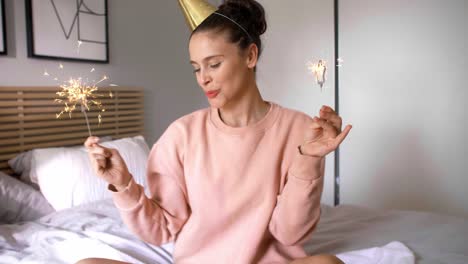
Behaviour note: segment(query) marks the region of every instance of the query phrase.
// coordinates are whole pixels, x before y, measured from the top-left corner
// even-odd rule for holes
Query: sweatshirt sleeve
[[[307,240],[313,232],[320,217],[320,210],[321,196],[323,188],[323,183],[325,163],[325,158],[318,159],[311,156],[301,155],[298,150],[287,174],[287,181],[283,189],[278,198],[277,204],[273,212],[269,225],[269,229],[271,233],[278,241],[287,246],[299,244]]]
[[[174,126],[170,126],[153,147],[149,155],[147,170],[147,180],[149,189],[150,197],[146,196],[143,187],[132,180],[126,189],[112,194],[114,202],[120,213],[124,222],[129,228],[133,232],[143,240],[154,245],[160,245],[174,240],[190,215],[190,210],[188,204],[183,169],[183,138]]]

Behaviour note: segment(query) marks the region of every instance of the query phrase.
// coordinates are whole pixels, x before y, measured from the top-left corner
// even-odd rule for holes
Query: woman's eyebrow
[[[207,57],[206,56],[203,60],[202,58],[202,61],[206,61],[216,57],[223,57],[223,55],[212,55]],[[198,63],[192,60],[190,60],[190,63],[192,64],[196,64]]]

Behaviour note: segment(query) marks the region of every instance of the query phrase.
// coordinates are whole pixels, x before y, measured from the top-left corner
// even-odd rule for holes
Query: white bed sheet
[[[110,199],[99,202],[52,213],[33,222],[0,226],[0,263],[74,263],[82,258],[93,257],[105,257],[135,263],[172,263],[171,253],[174,245],[170,243],[160,247],[152,246],[137,239],[123,224],[117,210]],[[394,241],[399,241],[409,248],[416,257],[416,263],[427,264],[437,263],[464,264],[468,263],[468,223],[466,219],[423,212],[401,211],[385,211],[373,210],[355,206],[344,205],[336,207],[323,206],[321,219],[310,241],[304,246],[309,254],[326,253],[336,254],[375,247],[382,247]]]
[[[74,263],[81,259],[91,257],[103,257],[135,263],[172,263],[172,244],[168,244],[161,247],[152,246],[137,239],[126,227],[122,222],[117,210],[110,199],[91,204],[58,211],[32,222],[26,222],[21,224],[7,225],[0,226],[0,263]]]

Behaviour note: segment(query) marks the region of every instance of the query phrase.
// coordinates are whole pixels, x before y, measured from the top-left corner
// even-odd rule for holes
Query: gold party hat
[[[210,15],[218,9],[204,0],[178,0],[180,6],[185,16],[187,23],[192,31],[206,19]]]

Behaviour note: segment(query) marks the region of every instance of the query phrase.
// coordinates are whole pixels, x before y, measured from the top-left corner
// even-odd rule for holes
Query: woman
[[[255,71],[261,48],[260,36],[267,29],[263,7],[253,0],[235,1],[228,0],[193,31],[189,44],[190,59],[198,83],[207,97],[211,107],[191,113],[173,122],[153,147],[149,156],[147,172],[150,198],[144,195],[143,187],[135,183],[118,151],[100,146],[98,137],[89,137],[85,143],[94,168],[98,175],[108,182],[115,203],[128,227],[144,241],[157,245],[175,240],[174,263],[291,263],[343,263],[332,255],[307,256],[301,245],[309,239],[320,217],[320,201],[323,185],[325,156],[336,149],[351,130],[350,124],[341,132],[341,119],[329,106],[323,106],[318,117],[311,118],[300,112],[287,109],[262,99],[255,80]],[[80,263],[120,263],[114,261],[99,259],[87,259]]]

